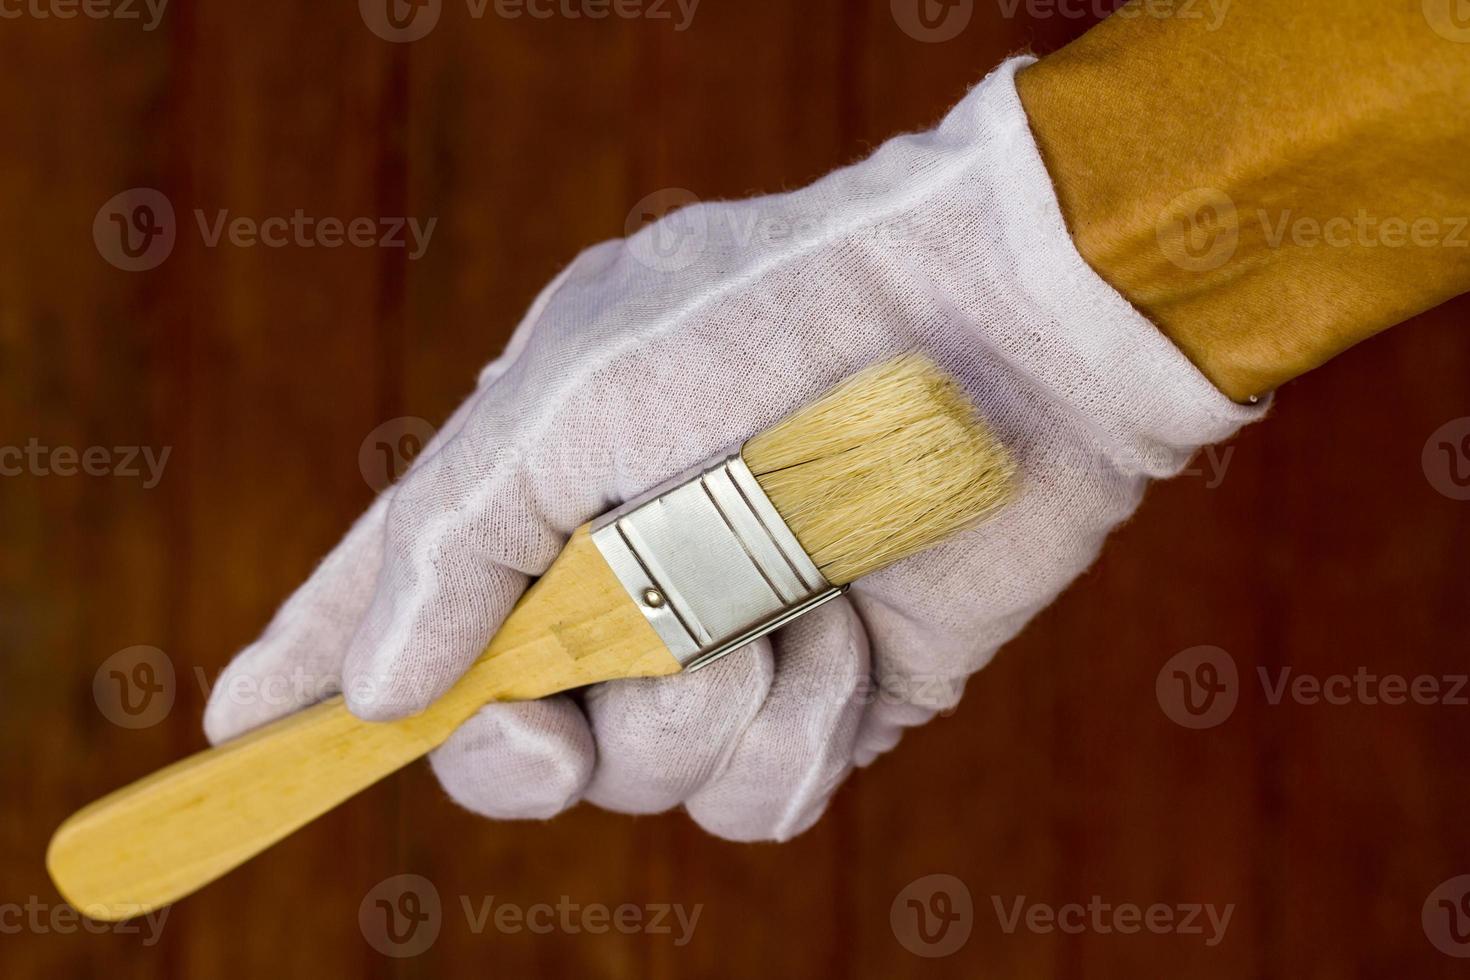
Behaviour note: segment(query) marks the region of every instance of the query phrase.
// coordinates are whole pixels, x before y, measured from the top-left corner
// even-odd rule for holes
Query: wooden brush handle
[[[339,696],[185,759],[109,795],[72,815],[54,834],[47,855],[48,870],[59,891],[74,906],[94,919],[115,920],[141,914],[183,897],[235,867],[334,806],[433,749],[483,705],[491,701],[530,699],[603,680],[673,674],[681,668],[609,569],[584,527],[576,532],[553,566],[524,596],[479,659],[449,692],[419,715],[392,723],[364,723],[348,712]]]

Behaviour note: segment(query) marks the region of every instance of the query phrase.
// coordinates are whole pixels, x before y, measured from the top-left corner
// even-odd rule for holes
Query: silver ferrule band
[[[624,588],[685,670],[694,670],[764,635],[844,591],[829,584],[796,539],[737,451],[692,469],[593,521],[591,538]]]

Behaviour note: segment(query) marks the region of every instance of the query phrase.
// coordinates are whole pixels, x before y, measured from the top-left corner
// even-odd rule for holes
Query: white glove
[[[696,674],[610,683],[532,703],[487,705],[430,758],[452,798],[489,817],[548,817],[584,799],[613,810],[646,814],[682,804],[709,832],[735,839],[786,839],[811,826],[846,773],[894,746],[903,730],[955,705],[965,680],[1093,559],[1108,531],[1134,510],[1148,478],[1174,474],[1198,445],[1223,438],[1262,411],[1230,403],[1147,321],[1088,268],[1073,247],[1012,83],[1020,58],[994,71],[932,132],[893,139],[867,160],[792,194],[685,208],[631,237],[587,250],[537,298],[506,351],[397,486],[387,490],[219,682],[205,715],[208,737],[218,742],[293,710],[321,690],[289,700],[233,697],[299,671],[344,690],[349,708],[365,719],[395,719],[421,710],[449,687],[483,649],[528,582],[550,565],[573,528],[763,428],[861,367],[913,348],[926,352],[958,379],[1023,467],[1022,496],[992,522],[860,582],[843,598]]]

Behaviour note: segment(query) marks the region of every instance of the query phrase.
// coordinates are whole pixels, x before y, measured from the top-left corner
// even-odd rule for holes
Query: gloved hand
[[[493,817],[548,817],[581,800],[636,814],[683,806],[710,832],[733,839],[786,839],[811,826],[846,773],[894,746],[902,730],[956,704],[963,682],[1094,558],[1107,532],[1135,508],[1147,479],[1175,473],[1199,444],[1225,437],[1260,412],[1228,402],[1144,319],[1084,264],[1073,248],[1013,86],[1019,59],[997,69],[932,132],[891,140],[869,159],[794,193],[729,204],[699,204],[583,254],[537,298],[506,350],[397,486],[387,490],[218,683],[204,719],[211,740],[227,739],[302,705],[231,696],[298,671],[341,688],[352,711],[369,720],[414,714],[447,689],[479,654],[529,581],[553,561],[570,532],[588,519],[761,430],[863,366],[917,347],[955,376],[1015,455],[1023,473],[1021,497],[990,523],[857,583],[849,594],[702,671],[660,679],[620,681],[530,703],[487,705],[430,757],[447,792],[463,806]]]

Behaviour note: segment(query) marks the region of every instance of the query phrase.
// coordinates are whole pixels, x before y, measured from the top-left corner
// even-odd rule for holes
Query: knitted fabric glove
[[[1226,437],[1261,411],[1228,402],[1159,332],[1085,265],[1073,247],[1013,84],[1021,59],[1006,63],[972,91],[934,131],[892,139],[868,159],[794,193],[739,202],[695,205],[581,255],[537,299],[502,356],[395,488],[388,489],[217,684],[204,721],[211,740],[227,739],[302,705],[230,696],[238,677],[253,691],[294,672],[325,679],[363,719],[394,719],[422,710],[475,660],[529,582],[548,567],[576,526],[766,427],[858,369],[912,348],[927,353],[964,386],[1023,469],[1020,498],[989,523],[857,583],[846,596],[697,673],[609,683],[535,702],[487,705],[430,757],[435,772],[454,800],[489,817],[548,817],[581,800],[638,814],[682,806],[711,833],[740,840],[789,838],[812,825],[847,772],[894,746],[903,730],[955,705],[965,680],[1094,559],[1107,532],[1135,509],[1148,478],[1173,475],[1200,444]]]

